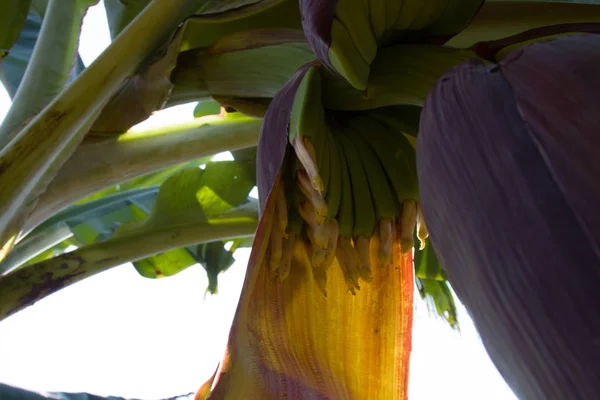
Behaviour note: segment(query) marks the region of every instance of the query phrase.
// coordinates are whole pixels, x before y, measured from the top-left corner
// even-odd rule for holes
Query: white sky
[[[201,266],[193,267],[173,277],[157,280],[144,279],[138,275],[130,264],[118,267],[60,291],[0,323],[0,382],[40,391],[88,392],[105,396],[112,395],[153,400],[193,392],[211,375],[223,353],[228,331],[239,296],[249,253],[248,248],[236,251],[237,262],[225,273],[220,275],[219,295],[203,297],[208,282]],[[517,400],[490,361],[464,308],[460,305],[459,316],[462,329],[460,334],[450,329],[444,321],[430,317],[424,302],[417,300],[413,334],[413,351],[411,361],[410,400]],[[109,36],[102,1],[89,11],[84,22],[80,51],[85,64],[89,64],[108,44]],[[181,106],[155,114],[146,125],[166,124],[191,119],[194,104]],[[0,121],[9,107],[8,94],[0,87]]]

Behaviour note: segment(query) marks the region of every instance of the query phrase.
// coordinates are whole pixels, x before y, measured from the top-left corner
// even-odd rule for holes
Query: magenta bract
[[[454,69],[440,80],[428,99],[422,115],[417,147],[417,160],[423,210],[436,251],[458,295],[468,309],[497,368],[521,399],[596,399],[600,390],[600,229],[600,111],[600,35],[578,35],[559,38],[522,47],[508,56],[498,65],[470,62]]]

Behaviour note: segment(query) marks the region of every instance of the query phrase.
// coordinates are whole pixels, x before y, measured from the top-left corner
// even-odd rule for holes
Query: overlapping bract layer
[[[600,75],[596,67],[600,61],[600,35],[574,35],[523,46],[492,67],[474,61],[458,67],[441,80],[428,99],[422,117],[417,149],[422,204],[436,250],[459,296],[467,307],[495,364],[521,399],[596,399],[599,391],[600,349],[598,342],[600,327],[599,298],[600,272],[600,220],[597,208],[600,203],[600,166],[598,155],[600,151]]]
[[[343,276],[334,265],[327,287],[329,296],[325,298],[312,275],[309,260],[303,243],[295,242],[289,276],[282,282],[274,281],[269,270],[267,250],[270,232],[277,223],[274,219],[275,197],[272,193],[268,198],[255,238],[246,279],[230,335],[227,352],[221,364],[209,399],[221,400],[254,399],[276,400],[284,398],[295,399],[361,399],[370,398],[396,400],[407,399],[408,367],[411,344],[413,296],[412,260],[410,254],[401,255],[398,244],[393,248],[394,268],[374,268],[372,283],[363,287],[359,296],[348,296]],[[377,249],[373,242],[371,246],[371,258],[377,258]],[[278,190],[278,179],[273,189]],[[205,399],[198,394],[197,399]]]
[[[351,294],[360,289],[359,280],[371,282],[373,264],[388,267],[392,264],[392,247],[395,242],[399,243],[403,253],[411,251],[414,244],[413,233],[419,219],[419,239],[426,240],[427,231],[418,208],[418,187],[416,177],[415,150],[388,110],[377,110],[358,112],[343,112],[324,109],[321,100],[321,74],[319,66],[306,65],[299,71],[272,103],[272,107],[278,107],[282,115],[266,114],[259,152],[259,176],[266,162],[274,157],[266,142],[273,141],[280,147],[290,146],[281,174],[282,185],[275,194],[275,224],[272,229],[268,254],[270,258],[270,271],[282,282],[290,272],[291,254],[296,242],[304,243],[315,281],[327,297],[327,276],[330,267],[336,258]],[[377,242],[378,256],[374,264],[368,254],[372,239]],[[286,110],[288,114],[287,124],[282,116]],[[267,186],[260,183],[259,188]]]
[[[457,33],[466,26],[483,4],[483,0],[341,0],[334,1],[300,0],[303,27],[308,40],[316,54],[323,63],[345,78],[357,89],[364,90],[370,73],[370,66],[375,58],[379,47],[396,42],[414,42],[416,37],[426,43],[427,38],[446,38]]]

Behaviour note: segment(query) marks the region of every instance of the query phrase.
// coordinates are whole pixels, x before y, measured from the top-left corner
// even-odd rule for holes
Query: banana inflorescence
[[[483,4],[483,0],[342,0],[325,2],[316,2],[309,0],[300,0],[300,7],[302,15],[310,15],[310,18],[303,18],[303,27],[309,42],[322,62],[342,76],[354,87],[360,90],[365,90],[371,70],[371,65],[378,54],[379,48],[401,40],[408,43],[418,38],[423,43],[429,41],[444,41],[464,28]]]
[[[407,136],[413,133],[405,123],[395,123],[394,114],[404,115],[415,110],[405,110],[401,107],[357,112],[332,111],[324,108],[321,99],[321,76],[319,67],[311,66],[306,72],[298,87],[291,111],[288,133],[289,146],[295,151],[288,152],[281,178],[283,182],[275,190],[275,221],[270,236],[268,256],[271,275],[281,281],[287,277],[291,269],[293,248],[298,240],[302,241],[311,264],[313,277],[325,296],[328,271],[336,258],[349,290],[354,295],[360,288],[360,281],[368,282],[372,281],[372,262],[384,268],[393,263],[393,243],[399,243],[402,254],[413,250],[415,226],[422,245],[427,237],[427,230],[419,210],[415,150]],[[370,258],[370,247],[373,239],[377,245],[377,258]]]

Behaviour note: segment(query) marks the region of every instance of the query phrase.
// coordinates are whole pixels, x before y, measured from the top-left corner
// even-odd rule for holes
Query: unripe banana
[[[332,40],[329,50],[329,61],[334,70],[346,78],[351,85],[357,89],[362,90],[366,89],[366,84],[368,80],[370,69],[370,63],[364,60],[361,56],[352,40],[348,31],[338,20],[333,20],[331,27],[331,36],[336,40]]]
[[[372,134],[372,129],[366,132],[359,133],[356,126],[348,126],[345,132],[354,144],[363,166],[374,207],[377,221],[383,218],[388,218],[392,219],[400,215],[400,205],[396,197],[393,189],[380,160],[374,150],[363,137]]]
[[[340,158],[340,149],[337,141],[329,129],[328,130],[328,137],[327,139],[329,147],[330,164],[329,167],[329,177],[325,200],[327,205],[328,213],[328,219],[332,219],[336,217],[340,206],[342,191],[342,167],[346,167],[342,164],[342,160]]]
[[[350,137],[352,133],[348,132],[348,128],[342,126],[340,130],[339,141],[348,161],[348,167],[350,174],[352,192],[352,196],[354,201],[354,225],[352,233],[352,237],[371,237],[374,232],[376,223],[374,206],[368,182],[360,156]]]
[[[351,39],[351,45],[356,48],[357,53],[359,54],[366,64],[370,64],[376,56],[378,44],[373,30],[378,26],[372,24],[369,18],[364,17],[370,13],[370,4],[373,1],[365,0],[351,0],[352,6],[348,5],[338,4],[336,11],[336,16],[332,23],[347,31]],[[332,43],[336,42],[340,38],[336,36],[336,28],[332,27]],[[340,0],[341,3],[349,0]]]
[[[340,171],[340,201],[338,210],[336,217],[339,227],[339,235],[341,236],[350,238],[352,236],[354,224],[354,202],[351,184],[349,167],[346,159],[346,155],[340,143],[339,137],[343,135],[338,131],[337,126],[334,129],[332,126],[332,133],[331,137],[333,141],[335,141],[338,148]]]
[[[409,199],[413,200],[418,198],[418,185],[416,171],[416,161],[415,150],[401,132],[395,132],[383,125],[376,119],[365,116],[358,116],[352,119],[351,123],[355,128],[370,145],[377,155],[393,188],[397,198],[400,203]]]
[[[351,237],[353,236],[355,217],[355,200],[352,188],[350,165],[350,160],[347,161],[345,149],[340,142],[343,135],[340,131],[341,126],[331,119],[330,124],[332,131],[331,140],[337,144],[339,150],[340,180],[340,200],[339,207],[336,218],[331,221],[337,221],[338,232],[339,236],[335,250],[335,254],[349,290],[353,294],[360,289],[358,282],[359,275],[358,264],[358,256],[351,242]],[[324,264],[328,263],[326,258]]]

